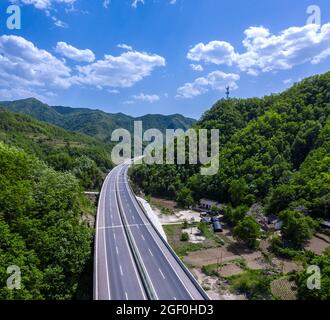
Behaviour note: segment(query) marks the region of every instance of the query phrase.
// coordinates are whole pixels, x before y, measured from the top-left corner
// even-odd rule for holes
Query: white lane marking
[[[153,254],[151,250],[149,249],[148,249],[151,256],[153,256]]]
[[[135,220],[135,216],[132,216],[133,220]]]
[[[116,250],[117,256],[119,254],[118,247],[116,245]]]
[[[123,225],[110,225],[112,226],[100,227],[97,229],[101,230],[115,228],[123,228]],[[131,224],[126,226],[131,227],[135,227],[139,228],[141,226],[145,226],[145,224]]]
[[[137,200],[128,185],[128,181],[125,181],[125,187],[127,192],[130,197],[131,201],[133,204],[139,215],[143,222],[144,221],[148,221],[141,209],[137,204]],[[154,233],[158,236],[158,235],[154,229],[155,227],[149,223],[144,225],[150,225],[153,232],[147,228],[147,229],[165,258],[171,267],[175,274],[177,274],[177,272],[167,256],[156,239]],[[181,278],[181,277],[177,276],[177,277],[191,298],[194,299],[192,295]],[[164,249],[169,252],[172,257],[171,253],[162,242],[161,238],[160,241]],[[179,266],[183,273],[184,273],[184,270],[182,270],[181,266]],[[142,216],[141,214],[142,211]]]
[[[175,300],[177,300],[177,298],[175,297],[172,298]]]
[[[146,270],[146,268],[144,264],[144,262],[141,256],[141,254],[137,246],[136,245],[135,241],[134,236],[132,238],[133,244],[137,249],[137,254],[141,257],[141,261],[144,269]],[[152,280],[151,280],[149,275],[147,271],[146,272],[146,274],[150,282],[150,284],[155,294],[157,300],[159,299],[156,291],[154,288],[154,286]],[[117,203],[118,211],[119,209],[119,202],[120,204],[120,205],[123,209],[123,205],[120,197],[119,196],[118,198],[116,194]],[[127,243],[127,247],[128,245],[128,241],[125,236],[125,238]],[[118,174],[117,176],[117,187],[118,185]],[[140,282],[141,290],[142,288],[142,283]],[[135,268],[136,273],[137,273],[137,269]],[[139,277],[138,279],[140,279]],[[134,265],[135,267],[135,264]]]
[[[159,267],[159,271],[163,278],[164,280],[165,278],[165,277],[163,273]]]
[[[95,290],[94,295],[95,293],[95,298],[97,301],[99,296],[98,287],[98,255],[99,257],[98,250],[98,246],[99,238],[98,227],[100,223],[101,217],[103,217],[103,224],[105,221],[104,210],[105,200],[104,195],[108,185],[107,184],[109,177],[113,174],[112,170],[107,176],[105,179],[101,189],[100,198],[98,205],[97,211],[96,226],[97,226],[96,231],[95,252],[95,277],[96,281],[95,286]],[[108,289],[109,301],[111,296],[110,292],[109,287],[108,285]],[[101,205],[103,199],[103,210],[101,210]],[[104,247],[105,255],[106,257],[106,247]],[[107,274],[108,273],[108,269],[106,269]],[[103,215],[101,213],[102,211]]]
[[[124,235],[124,237],[127,249],[128,249],[129,255],[130,256],[134,271],[135,271],[136,277],[138,280],[141,292],[145,300],[146,299],[147,299],[146,295],[144,291],[142,283],[139,274],[138,276],[138,271],[134,261],[132,253],[128,243],[127,237]],[[119,206],[118,201],[117,192],[115,192],[115,201],[118,212],[120,218],[120,222],[122,220],[119,213]],[[115,182],[115,187],[118,188],[118,178]],[[121,232],[124,234],[124,231],[122,227]],[[120,189],[117,190],[120,191]]]
[[[145,239],[143,235],[141,234],[142,239],[145,241]]]
[[[107,253],[106,242],[105,233],[106,233],[105,231],[103,232],[104,236],[104,242],[105,258],[106,267],[107,283],[108,295],[108,299],[111,300],[110,291],[109,275],[108,266],[108,262],[107,257],[108,257]]]
[[[126,300],[130,300],[128,298],[128,295],[126,291],[125,294]]]
[[[107,251],[106,240],[105,236],[105,232],[103,233],[104,237],[103,237],[104,242],[105,260],[106,269],[107,287],[108,295],[108,299],[111,300],[110,288],[109,271],[108,267],[108,263],[107,256],[108,258]],[[110,178],[112,171],[107,177],[105,181],[105,187],[103,195],[103,209],[104,207],[103,214],[103,218],[105,224],[105,195],[107,190],[108,184],[108,180],[110,180]]]
[[[114,232],[113,235],[113,236],[116,241],[116,236]]]
[[[122,266],[120,264],[120,271],[122,277],[123,275]]]

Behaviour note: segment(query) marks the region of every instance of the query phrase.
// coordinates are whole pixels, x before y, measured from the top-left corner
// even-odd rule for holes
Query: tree
[[[188,208],[194,204],[194,202],[190,189],[184,187],[178,192],[176,200],[179,206],[183,207],[184,208]]]
[[[298,273],[295,279],[298,287],[298,297],[303,300],[322,300],[326,301],[330,300],[330,248],[325,250],[325,251],[323,256],[317,256],[311,260],[308,264],[311,266],[318,266],[320,269],[320,273],[321,277],[320,281],[321,287],[320,289],[312,289],[307,287],[308,281],[313,274],[307,272],[307,268],[303,271]]]
[[[295,247],[302,247],[305,241],[309,239],[312,235],[316,224],[313,219],[297,211],[291,210],[286,210],[280,214],[280,219],[282,220],[283,224],[281,229],[283,240],[287,241]]]
[[[245,243],[248,247],[253,248],[257,247],[258,243],[257,239],[260,238],[261,234],[260,227],[259,225],[253,217],[245,217],[242,221],[238,223],[238,225],[234,228],[233,232],[234,236]]]
[[[78,181],[71,173],[57,172],[47,166],[39,160],[18,149],[0,143],[0,299],[71,299],[75,296],[80,277],[91,255],[92,231],[81,220],[81,214],[86,208],[85,199]],[[15,265],[19,267],[22,275],[21,290],[10,290],[4,286],[8,275],[6,271],[7,266]]]
[[[246,214],[248,211],[248,207],[241,205],[240,207],[234,208],[230,206],[227,206],[225,209],[224,217],[225,221],[232,225],[232,226],[236,226],[237,224],[238,223],[243,220],[246,215]]]
[[[181,239],[180,240],[184,242],[190,241],[189,240],[189,234],[187,232],[183,232],[181,235]]]
[[[241,205],[243,201],[247,191],[247,186],[245,181],[243,180],[245,179],[239,179],[241,180],[236,180],[232,181],[230,185],[229,190],[230,195],[232,204],[235,206]]]

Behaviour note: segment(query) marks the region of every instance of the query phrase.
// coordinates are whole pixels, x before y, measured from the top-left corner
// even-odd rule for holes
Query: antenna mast
[[[230,92],[230,88],[228,85],[226,88],[226,95],[227,101],[229,98]]]

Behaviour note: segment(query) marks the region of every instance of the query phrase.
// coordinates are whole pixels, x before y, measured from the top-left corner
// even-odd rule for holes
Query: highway
[[[100,194],[97,217],[94,259],[94,300],[205,300],[209,298],[193,277],[176,256],[173,251],[153,226],[137,201],[129,185],[127,174],[129,164],[125,163],[113,169],[105,180]]]

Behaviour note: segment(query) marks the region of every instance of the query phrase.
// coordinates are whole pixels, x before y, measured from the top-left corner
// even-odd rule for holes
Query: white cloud
[[[19,97],[27,95],[34,92],[33,96],[51,96],[52,90],[61,89],[67,89],[74,85],[87,85],[92,86],[101,90],[105,88],[111,93],[118,93],[118,88],[130,87],[139,81],[150,75],[156,67],[161,67],[167,65],[165,59],[158,55],[135,51],[129,51],[117,56],[105,55],[104,59],[93,62],[95,58],[91,50],[80,50],[61,41],[57,45],[56,50],[65,56],[77,61],[91,61],[85,66],[77,65],[72,69],[66,65],[66,61],[57,58],[47,51],[38,48],[31,42],[21,37],[12,35],[0,36],[0,89],[3,96],[17,95]],[[134,99],[152,102],[157,100],[156,95],[142,95],[134,97]]]
[[[222,41],[213,41],[205,45],[205,44],[201,43],[198,44],[190,50],[187,55],[187,58],[193,61],[203,61],[207,63],[212,63],[218,65],[223,64],[232,65],[232,63],[236,58],[237,54],[235,52],[234,47],[230,44],[226,42]]]
[[[111,94],[118,94],[121,92],[119,90],[115,89],[108,89],[107,91]]]
[[[133,0],[132,3],[132,7],[137,8],[138,4],[139,3],[144,4],[144,0]]]
[[[192,70],[197,71],[203,71],[204,69],[202,65],[198,64],[190,64],[190,68],[191,66]]]
[[[293,80],[291,79],[286,79],[283,81],[283,85],[284,84],[288,85],[293,83]]]
[[[57,27],[66,28],[69,26],[64,22],[60,20],[53,16],[52,19],[54,22],[54,23]]]
[[[135,51],[128,51],[119,56],[105,55],[104,59],[95,62],[86,66],[77,66],[77,70],[79,71],[79,75],[75,77],[75,81],[83,84],[104,87],[110,87],[114,88],[123,87],[131,87],[137,82],[150,75],[155,68],[165,66],[166,64],[165,59],[158,55]]]
[[[236,82],[240,79],[240,75],[229,73],[228,74],[221,71],[215,71],[210,73],[206,77],[202,77],[198,78],[192,83],[186,83],[183,87],[178,88],[177,93],[177,98],[192,98],[198,96],[207,92],[211,89],[212,90],[225,91],[226,86],[230,86],[231,90],[236,90],[238,87]]]
[[[142,93],[138,94],[140,95],[135,95],[133,96],[134,100],[136,100],[145,102],[152,103],[156,102],[160,100],[160,98],[159,96],[154,94],[155,95],[150,95]]]
[[[67,58],[80,62],[87,62],[91,63],[95,60],[95,56],[93,52],[89,49],[83,49],[85,50],[78,49],[70,45],[65,42],[58,42],[55,51]]]
[[[8,36],[4,35],[0,37],[0,87],[4,89],[23,88],[26,90],[42,90],[46,87],[50,89],[51,87],[60,88],[67,88],[71,86],[71,69],[66,66],[64,62],[58,59],[48,52],[38,48],[32,43],[21,37],[12,35]]]
[[[207,44],[199,43],[188,52],[187,58],[194,61],[201,61],[205,63],[212,63],[217,65],[224,64],[229,66],[233,65],[237,66],[240,70],[248,73],[252,75],[257,75],[261,72],[269,72],[279,70],[287,70],[297,65],[309,62],[315,64],[319,63],[330,56],[330,23],[321,26],[310,24],[300,27],[291,27],[282,31],[277,35],[271,33],[267,28],[261,27],[251,27],[244,31],[245,37],[242,43],[246,50],[244,53],[238,53],[231,44],[223,41],[213,41]]]
[[[15,3],[20,2],[27,5],[32,5],[36,8],[42,10],[46,10],[51,8],[53,4],[61,4],[72,5],[77,1],[75,0],[11,0],[11,2]]]
[[[132,47],[126,44],[118,44],[117,47],[123,49],[130,51],[134,50],[133,49]]]
[[[110,4],[110,0],[104,0],[103,3],[103,7],[107,9],[108,8]]]

